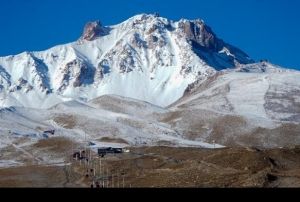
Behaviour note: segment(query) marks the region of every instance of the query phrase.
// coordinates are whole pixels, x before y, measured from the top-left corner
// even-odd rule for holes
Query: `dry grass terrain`
[[[77,120],[76,116],[72,115],[58,115],[54,117],[53,120],[57,123],[61,125],[65,128],[69,129],[73,129],[76,125],[77,124]]]
[[[90,167],[96,168],[95,173],[98,178],[103,176],[103,170],[108,183],[104,186],[115,187],[123,187],[123,176],[124,178],[124,187],[300,187],[300,147],[279,149],[261,150],[253,148],[230,148],[211,150],[213,149],[184,148],[164,147],[142,147],[138,148],[129,148],[131,153],[127,153],[112,155],[108,155],[103,158],[99,158],[94,154],[94,161],[91,162]],[[69,160],[69,164],[59,166],[43,165],[33,165],[20,167],[0,169],[0,187],[90,187],[92,180],[90,176],[86,177],[86,168],[83,162],[73,160]],[[100,177],[99,163],[101,159],[101,164],[102,174]],[[45,143],[41,142],[35,146],[40,147]],[[54,152],[60,152],[56,148]],[[49,147],[48,143],[45,147]]]

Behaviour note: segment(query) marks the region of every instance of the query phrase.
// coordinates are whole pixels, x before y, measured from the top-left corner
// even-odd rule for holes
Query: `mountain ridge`
[[[103,26],[100,21],[90,22],[84,27],[83,35],[77,41],[53,47],[45,51],[31,52],[24,52],[15,56],[0,57],[0,84],[1,94],[0,106],[6,107],[13,106],[18,106],[42,108],[47,108],[61,102],[73,99],[88,100],[107,94],[115,94],[142,100],[161,106],[167,106],[181,97],[188,85],[198,80],[205,80],[207,76],[212,75],[219,70],[227,68],[234,68],[241,64],[246,64],[254,62],[247,54],[219,39],[207,25],[201,20],[190,20],[182,19],[176,22],[151,14],[139,14],[119,24],[110,26]]]

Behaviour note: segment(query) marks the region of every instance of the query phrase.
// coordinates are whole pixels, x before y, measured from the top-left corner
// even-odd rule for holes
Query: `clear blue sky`
[[[8,0],[0,2],[0,56],[20,53],[24,51],[43,50],[56,45],[76,40],[81,34],[84,25],[87,21],[99,19],[103,24],[108,25],[116,24],[136,14],[143,13],[151,13],[158,12],[161,16],[174,20],[182,18],[192,19],[199,18],[203,19],[215,32],[223,40],[236,46],[243,50],[256,60],[265,58],[276,64],[288,67],[300,69],[300,13],[300,0],[171,0],[107,0],[105,1],[99,0]]]

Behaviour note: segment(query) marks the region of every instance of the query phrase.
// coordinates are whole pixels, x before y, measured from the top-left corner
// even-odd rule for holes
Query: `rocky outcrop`
[[[107,34],[108,34],[108,29],[102,26],[101,22],[99,21],[95,21],[93,22],[89,22],[85,25],[84,30],[82,37],[82,39],[89,41],[95,40],[98,37],[103,36]]]
[[[209,49],[213,51],[217,51],[220,46],[222,42],[218,39],[209,26],[205,25],[205,23],[201,20],[189,21],[185,20],[182,20],[178,22],[178,27],[180,31],[183,35],[185,37],[189,40],[194,42],[205,48]]]
[[[64,66],[65,67],[61,69],[62,78],[61,79],[61,85],[58,90],[59,91],[64,91],[71,83],[74,88],[79,87],[85,84],[89,84],[93,82],[94,75],[95,71],[91,68],[90,69],[89,65],[84,62],[77,59],[76,59],[72,61],[71,61]]]
[[[32,54],[30,54],[30,56],[32,59],[32,64],[33,72],[35,72],[34,78],[32,80],[32,85],[37,86],[40,91],[47,94],[51,93],[52,91],[48,75],[48,66],[40,59],[36,57]]]
[[[11,76],[0,64],[0,91],[5,86],[7,87],[11,85],[11,80],[10,82]]]
[[[136,33],[132,36],[132,37],[130,41],[130,43],[131,43],[133,47],[140,48],[147,48],[147,45],[145,41],[141,38],[140,34]]]
[[[24,90],[24,93],[28,93],[29,91],[33,90],[33,86],[28,83],[28,81],[23,78],[19,78],[15,85],[10,88],[9,92],[12,92],[10,93],[14,92]]]
[[[179,37],[180,38],[188,41],[192,49],[195,54],[209,65],[213,67],[217,70],[220,70],[228,68],[233,68],[241,64],[246,64],[254,62],[249,56],[239,49],[235,47],[224,42],[223,40],[219,39],[209,26],[208,26],[201,20],[197,19],[192,21],[183,19],[178,22],[178,28],[176,32]]]

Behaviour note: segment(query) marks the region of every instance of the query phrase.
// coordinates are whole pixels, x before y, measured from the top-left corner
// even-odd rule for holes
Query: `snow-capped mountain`
[[[98,21],[87,23],[81,36],[76,42],[57,46],[45,51],[37,52],[25,52],[15,56],[0,57],[0,107],[19,106],[38,108],[48,108],[58,103],[75,99],[87,101],[105,94],[114,94],[146,101],[161,106],[170,105],[182,96],[188,86],[196,81],[200,82],[213,75],[219,70],[236,67],[254,62],[246,54],[237,48],[224,42],[215,35],[211,28],[206,25],[202,20],[189,20],[183,19],[176,22],[154,15],[141,14],[133,17],[117,25],[109,26],[104,26]]]
[[[279,67],[266,61],[256,63],[240,50],[220,40],[202,20],[180,20],[176,22],[154,15],[141,14],[133,17],[118,25],[104,26],[98,21],[87,23],[81,37],[75,42],[54,47],[48,50],[39,52],[25,52],[18,55],[0,58],[0,131],[2,135],[0,139],[0,148],[8,146],[11,142],[20,141],[18,137],[30,138],[26,145],[43,138],[43,131],[55,127],[58,136],[67,136],[81,143],[86,136],[90,140],[101,142],[103,138],[112,138],[120,140],[127,145],[164,145],[216,147],[237,145],[248,146],[276,147],[300,144],[300,72]]]

